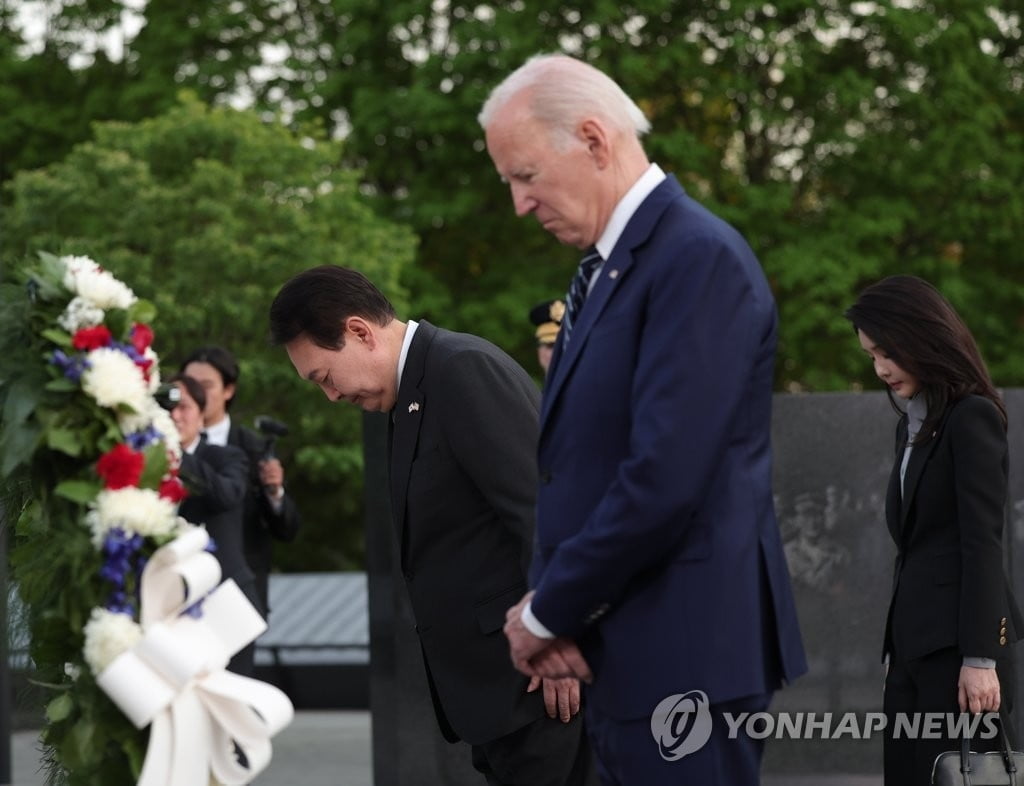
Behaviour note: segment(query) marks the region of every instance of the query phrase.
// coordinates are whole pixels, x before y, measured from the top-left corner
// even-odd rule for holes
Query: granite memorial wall
[[[885,489],[893,458],[896,415],[884,393],[776,395],[773,417],[776,510],[787,554],[810,671],[776,696],[769,713],[814,713],[819,725],[810,739],[796,739],[790,730],[768,736],[763,772],[767,775],[802,774],[881,774],[881,735],[876,732],[863,738],[848,727],[838,735],[840,715],[851,711],[861,718],[882,711],[881,641],[895,551],[883,521]],[[425,783],[476,786],[482,781],[471,767],[467,745],[449,746],[436,729],[413,621],[400,572],[395,569],[395,546],[386,489],[386,417],[368,414],[365,421],[367,512],[367,569],[369,577],[371,640],[371,706],[376,786],[411,786]],[[1008,390],[1004,393],[1010,413],[1011,477],[1006,534],[1008,566],[1019,599],[1024,603],[1024,575],[1012,568],[1024,552],[1024,390]],[[830,740],[820,730],[826,713],[831,713]]]

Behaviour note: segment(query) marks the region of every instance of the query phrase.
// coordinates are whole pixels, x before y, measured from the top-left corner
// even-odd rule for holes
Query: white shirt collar
[[[204,430],[208,444],[222,446],[227,445],[231,422],[230,415],[225,414],[225,416],[219,423],[206,427]]]
[[[201,436],[197,435],[190,445],[181,447],[186,454],[190,455],[194,454],[201,441]]]
[[[396,404],[397,402],[397,396],[400,389],[402,376],[408,353],[413,337],[418,327],[418,322],[410,319],[407,323],[407,328],[400,353],[397,372],[396,393]]]
[[[203,431],[206,435],[206,441],[212,445],[227,445],[227,434],[231,429],[231,416],[225,412],[223,420],[211,426],[207,426]]]
[[[616,244],[629,221],[645,199],[666,177],[664,172],[657,164],[652,163],[648,168],[626,193],[616,206],[601,236],[595,245],[603,260],[607,260],[614,249]]]

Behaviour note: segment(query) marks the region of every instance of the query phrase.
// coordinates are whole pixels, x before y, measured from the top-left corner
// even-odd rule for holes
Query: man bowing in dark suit
[[[604,73],[568,56],[539,56],[528,61],[494,90],[479,114],[490,156],[509,187],[517,216],[532,216],[559,241],[587,250],[570,290],[542,401],[536,548],[531,576],[534,591],[509,611],[506,630],[514,663],[526,674],[549,676],[575,674],[593,683],[585,692],[588,729],[604,782],[629,786],[688,783],[737,786],[758,783],[762,744],[741,733],[732,739],[722,713],[758,712],[767,708],[773,691],[806,670],[786,563],[774,514],[771,484],[770,421],[776,318],[773,296],[753,252],[737,231],[690,198],[676,180],[648,161],[639,139],[650,127],[639,107]]]
[[[500,349],[478,337],[446,331],[425,322],[399,321],[388,299],[359,272],[336,266],[321,266],[296,275],[278,293],[270,310],[271,340],[284,346],[299,376],[318,385],[331,401],[346,401],[370,412],[391,412],[390,473],[392,509],[401,557],[439,727],[449,743],[462,739],[471,745],[473,764],[491,784],[533,786],[587,783],[590,758],[580,718],[578,681],[527,679],[510,664],[502,629],[506,609],[524,593],[533,537],[536,484],[537,390],[528,374]]]

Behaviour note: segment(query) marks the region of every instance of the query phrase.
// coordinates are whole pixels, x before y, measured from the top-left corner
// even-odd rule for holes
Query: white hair
[[[494,88],[485,102],[478,116],[478,122],[486,131],[500,109],[514,96],[529,89],[529,108],[534,117],[554,132],[554,138],[565,140],[573,136],[579,122],[589,117],[598,117],[620,132],[631,133],[640,137],[651,129],[650,123],[641,110],[616,82],[595,67],[569,56],[557,54],[533,56]]]

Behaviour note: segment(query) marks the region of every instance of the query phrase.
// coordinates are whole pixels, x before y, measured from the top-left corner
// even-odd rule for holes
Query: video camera
[[[180,403],[182,395],[181,389],[175,384],[171,383],[163,383],[154,394],[154,398],[163,409],[169,412],[173,410]]]

